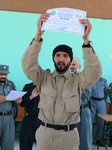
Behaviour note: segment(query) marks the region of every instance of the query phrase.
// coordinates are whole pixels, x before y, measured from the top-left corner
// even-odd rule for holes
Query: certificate
[[[20,98],[28,92],[21,92],[13,90],[6,96],[6,101],[13,101],[19,98]]]
[[[71,33],[81,35],[85,34],[84,33],[84,25],[82,25],[79,21],[79,19],[85,19],[86,17],[86,11],[78,10],[79,9],[75,9],[63,7],[62,8],[58,8],[50,9],[47,10],[47,13],[51,14],[50,15],[47,21],[43,23],[42,28],[42,30],[47,31],[49,31],[64,32]]]

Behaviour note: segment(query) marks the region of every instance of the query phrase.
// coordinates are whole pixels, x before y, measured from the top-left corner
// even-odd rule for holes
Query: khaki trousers
[[[77,128],[73,128],[75,129],[70,131],[56,130],[42,126],[41,126],[37,129],[35,137],[36,135],[37,146],[37,150],[79,150],[79,137],[78,133]]]

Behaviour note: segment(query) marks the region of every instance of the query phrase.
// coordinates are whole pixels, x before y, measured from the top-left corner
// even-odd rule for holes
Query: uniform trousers
[[[36,130],[39,126],[40,124],[40,120],[36,119],[37,118],[33,119],[35,118],[30,118],[29,116],[25,116],[23,119],[22,123],[21,124],[20,135],[19,142],[20,146],[20,150],[32,150],[33,144],[36,140],[35,139],[35,134]]]
[[[51,128],[45,127],[41,125],[37,130],[36,133],[37,146],[37,150],[79,150],[79,135],[77,129],[78,128],[75,128],[72,130],[71,131],[57,130]]]
[[[80,143],[79,150],[92,150],[92,125],[91,116],[91,112],[89,107],[85,107],[87,108],[82,108],[80,112],[80,117],[81,121],[77,124],[77,126],[79,133]]]
[[[0,142],[1,150],[14,150],[14,146],[15,134],[15,125],[14,121],[13,114],[11,114],[7,116],[0,116],[0,140],[1,144]]]
[[[92,121],[93,123],[96,117],[97,127],[96,136],[96,140],[102,140],[103,129],[104,125],[104,120],[96,115],[99,114],[106,114],[106,101],[104,100],[99,101],[95,100],[92,100],[91,114],[92,116]]]

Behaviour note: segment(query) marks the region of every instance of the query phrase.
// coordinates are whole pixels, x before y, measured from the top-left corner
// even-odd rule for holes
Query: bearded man
[[[80,120],[80,114],[79,116],[80,108],[80,101],[82,92],[89,87],[95,83],[99,78],[101,76],[102,70],[100,62],[89,42],[89,34],[92,28],[89,20],[85,19],[81,19],[79,22],[85,26],[85,31],[83,37],[84,43],[82,47],[84,55],[84,70],[79,74],[72,74],[69,68],[73,58],[73,54],[72,49],[70,46],[63,44],[59,45],[54,49],[52,54],[55,70],[51,73],[50,71],[42,69],[38,62],[38,58],[41,47],[43,41],[42,36],[44,32],[42,30],[42,26],[43,22],[47,20],[50,14],[42,14],[39,19],[37,25],[38,30],[35,37],[30,44],[27,50],[22,58],[22,64],[23,70],[27,77],[32,80],[35,85],[39,88],[40,101],[38,106],[40,110],[39,113],[39,119],[41,120],[41,124],[39,128],[38,128],[36,132],[37,148],[39,150],[79,150],[79,137],[76,125]]]
[[[10,92],[12,90],[16,90],[16,88],[14,82],[11,81],[7,79],[9,72],[10,74],[9,67],[8,65],[0,65],[0,139],[1,143],[0,146],[2,150],[14,150],[15,131],[15,126],[13,112],[14,112],[13,109],[17,103],[18,105],[22,100],[23,99],[19,98],[14,101],[7,101],[6,95],[7,96]]]

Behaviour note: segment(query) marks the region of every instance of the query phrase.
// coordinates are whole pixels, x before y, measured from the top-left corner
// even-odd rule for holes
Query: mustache
[[[0,80],[6,80],[6,78],[0,78]]]
[[[65,63],[61,61],[57,63],[57,65],[64,64],[65,64]]]
[[[0,83],[4,83],[6,80],[6,78],[0,78]]]

